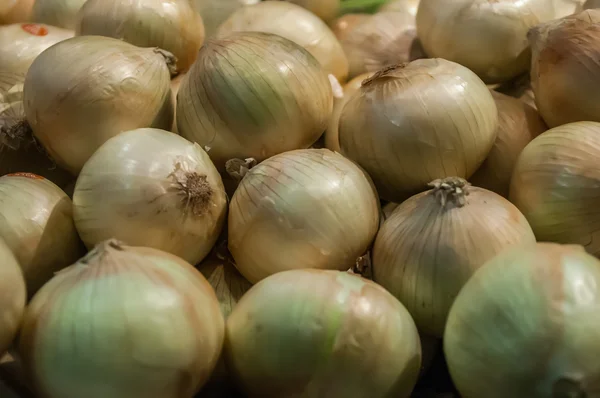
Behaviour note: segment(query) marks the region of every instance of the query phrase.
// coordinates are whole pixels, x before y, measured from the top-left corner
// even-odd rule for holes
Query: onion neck
[[[458,177],[449,177],[447,178],[434,180],[427,185],[433,188],[432,192],[439,201],[439,202],[444,209],[448,203],[452,203],[456,207],[462,207],[466,205],[466,198],[469,194],[469,190],[470,184],[465,179]]]
[[[392,73],[398,70],[406,67],[409,63],[399,63],[401,64],[396,64],[385,67],[374,74],[370,77],[366,79],[362,82],[361,87],[365,87],[377,80],[387,76]]]
[[[244,159],[235,158],[227,161],[225,165],[226,171],[230,177],[231,177],[237,182],[241,181],[251,168],[255,166],[257,162],[254,158],[250,158]]]
[[[158,48],[153,48],[154,52],[162,56],[164,56],[163,57],[171,75],[171,77],[176,77],[179,73],[179,71],[177,65],[178,60],[176,56],[169,52],[165,50]]]

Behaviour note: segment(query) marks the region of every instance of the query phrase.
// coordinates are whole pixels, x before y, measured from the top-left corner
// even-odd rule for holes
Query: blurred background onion
[[[402,12],[407,11],[414,16],[416,16],[420,0],[391,0],[386,2],[383,6],[380,7],[378,11],[382,12],[383,11],[400,11]]]
[[[78,18],[78,12],[87,0],[35,0],[32,12],[32,21],[38,23],[42,23],[67,29],[74,30],[76,26]]]
[[[305,8],[313,13],[323,20],[325,21],[329,21],[336,17],[339,14],[341,5],[341,0],[284,0],[296,4]]]
[[[214,36],[219,26],[236,10],[246,5],[251,5],[260,2],[260,0],[189,0],[196,11],[201,15],[205,27],[206,37],[210,38]]]

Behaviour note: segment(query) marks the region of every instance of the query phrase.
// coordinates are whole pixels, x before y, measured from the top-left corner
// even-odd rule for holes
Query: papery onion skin
[[[174,111],[170,87],[170,71],[163,53],[155,49],[143,49],[116,39],[97,36],[80,36],[62,42],[46,51],[35,60],[26,78],[24,88],[24,100],[27,119],[36,137],[59,165],[74,174],[78,174],[86,161],[108,139],[124,131],[147,127],[154,127],[168,130],[172,127]]]
[[[600,262],[577,246],[540,243],[528,248],[509,250],[489,261],[469,280],[457,298],[451,310],[444,338],[444,349],[451,376],[463,398],[501,398],[596,397],[600,366],[597,360],[600,349],[600,321],[596,314],[600,307]]]
[[[234,32],[254,31],[275,34],[290,40],[303,47],[316,58],[328,74],[332,74],[342,83],[346,81],[348,74],[348,61],[340,44],[327,24],[315,15],[300,6],[283,1],[266,1],[250,6],[246,6],[235,11],[219,28],[217,36],[222,38],[230,35]]]
[[[76,26],[78,18],[78,13],[87,0],[36,0],[33,7],[32,16],[32,21],[39,23],[43,23],[67,29],[74,30]]]
[[[341,0],[284,0],[296,4],[302,7],[307,9],[325,21],[330,21],[338,15],[340,11]]]
[[[42,24],[20,23],[22,24],[13,24],[4,26],[0,26],[0,70],[7,72],[20,73],[25,75],[33,62],[43,51],[57,43],[73,37],[75,32],[51,26]]]
[[[600,192],[600,171],[597,166],[600,155],[600,122],[578,122],[560,126],[547,131],[528,144],[522,152],[515,167],[512,178],[509,198],[527,218],[539,241],[553,242],[566,244],[570,243],[583,245],[592,254],[600,257],[600,242],[597,238],[600,228],[600,216],[595,210]]]
[[[228,246],[238,269],[250,282],[254,283],[274,273],[291,269],[310,268],[347,270],[367,251],[377,231],[379,224],[379,203],[369,178],[359,167],[341,155],[325,149],[309,149],[292,151],[275,156],[252,168],[242,180],[231,201],[228,225]]]
[[[379,8],[378,12],[391,11],[407,11],[414,16],[416,16],[419,6],[420,0],[394,0],[386,2],[382,7]]]
[[[360,23],[366,19],[370,17],[370,14],[362,13],[349,13],[341,16],[332,21],[330,24],[331,29],[340,42],[344,38]]]
[[[233,34],[226,38],[207,42],[200,51],[198,59],[182,83],[177,100],[177,123],[179,134],[210,149],[209,154],[219,170],[223,171],[228,160],[235,158],[245,159],[251,157],[259,161],[285,151],[310,147],[326,129],[332,112],[333,101],[331,85],[327,76],[316,59],[300,46],[284,38],[270,34],[249,32]]]
[[[11,249],[22,267],[29,295],[32,295],[58,271],[74,262],[81,254],[81,244],[73,222],[73,210],[71,200],[61,189],[51,182],[37,175],[25,173],[17,173],[0,177],[0,236]]]
[[[435,188],[412,197],[398,206],[384,223],[378,234],[373,247],[373,279],[400,300],[410,313],[421,332],[442,338],[448,313],[453,301],[465,283],[483,263],[509,247],[536,243],[535,237],[525,218],[513,204],[495,193],[480,188],[466,186],[466,181],[461,179],[446,179],[438,182],[449,185],[451,192],[444,203],[445,187],[434,181]]]
[[[597,61],[600,56],[600,10],[588,10],[573,16],[540,25],[530,31],[529,38],[533,52],[531,75],[532,85],[539,112],[550,128],[571,122],[584,121],[600,121],[600,66]]]
[[[97,35],[111,37],[123,40],[139,47],[157,47],[172,53],[177,59],[177,68],[179,72],[186,71],[194,61],[204,40],[204,29],[202,18],[192,7],[188,0],[145,0],[141,2],[137,0],[88,0],[81,9],[79,13],[76,31],[77,35]]]
[[[11,345],[18,332],[25,309],[27,295],[25,282],[23,276],[19,263],[10,249],[0,237],[0,359]]]
[[[77,181],[73,199],[75,223],[83,241],[90,248],[104,240],[114,237],[131,245],[145,245],[174,254],[193,264],[197,264],[208,254],[215,243],[224,224],[227,208],[227,200],[221,178],[205,151],[197,145],[169,132],[156,129],[138,129],[122,133],[102,145],[85,165]]]
[[[45,398],[191,398],[207,380],[215,366],[221,350],[224,336],[224,322],[214,292],[204,277],[188,263],[173,255],[155,249],[124,246],[114,240],[102,244],[72,266],[61,272],[37,293],[27,309],[20,339],[19,350],[27,370],[37,389]]]
[[[483,162],[494,144],[497,133],[498,117],[495,103],[487,87],[473,72],[455,63],[440,59],[424,59],[414,61],[408,64],[384,69],[363,84],[362,88],[345,105],[339,122],[340,145],[343,153],[366,170],[373,179],[381,197],[387,200],[399,202],[414,194],[424,190],[433,179],[454,176],[469,178]]]
[[[487,83],[504,82],[528,70],[530,63],[530,52],[526,37],[528,30],[538,24],[555,18],[555,10],[548,0],[526,0],[522,1],[504,0],[457,0],[449,2],[445,0],[421,0],[417,15],[417,26],[418,36],[425,51],[429,56],[443,58],[462,64],[476,73]]]
[[[368,397],[408,397],[417,379],[421,360],[419,337],[413,321],[403,306],[382,288],[374,283],[345,272],[314,270],[294,270],[273,275],[254,286],[240,301],[227,321],[225,350],[229,364],[250,396],[265,397],[345,397],[349,398]]]
[[[258,3],[261,0],[190,0],[191,3],[195,10],[202,16],[205,28],[206,35],[207,39],[213,37],[221,24],[236,10],[241,7]]]
[[[492,95],[498,109],[499,119],[498,134],[494,145],[486,160],[470,180],[473,185],[490,190],[504,197],[508,197],[512,173],[519,155],[528,143],[548,128],[537,112],[523,101],[492,91]]]
[[[16,23],[29,21],[32,10],[33,5],[35,0],[4,0],[0,7],[0,25],[3,25]]]

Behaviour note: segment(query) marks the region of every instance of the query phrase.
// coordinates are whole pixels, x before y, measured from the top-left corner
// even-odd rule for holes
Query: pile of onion
[[[197,60],[182,82],[177,99],[177,126],[180,134],[190,140],[209,148],[209,154],[219,170],[223,171],[228,160],[235,158],[252,158],[261,161],[271,156],[290,150],[309,147],[320,137],[327,127],[332,112],[333,98],[330,81],[316,59],[306,50],[289,40],[276,35],[256,32],[235,33],[223,39],[208,41],[201,49]]]
[[[461,65],[442,59],[422,59],[406,64],[385,68],[363,82],[361,89],[345,104],[339,123],[339,136],[342,152],[365,169],[373,179],[382,198],[398,202],[426,189],[428,183],[435,179],[454,176],[469,178],[485,160],[496,139],[498,123],[497,109],[493,98],[485,84],[471,71]]]
[[[227,322],[225,351],[231,368],[248,394],[257,397],[387,397],[408,398],[418,377],[421,360],[419,337],[413,321],[407,311],[395,298],[375,283],[345,272],[316,270],[294,270],[273,275],[251,288],[234,309]]]
[[[67,29],[74,30],[76,26],[78,18],[78,13],[87,0],[35,0],[32,12],[32,20],[38,23],[42,23]]]
[[[600,319],[596,315],[600,306],[600,262],[578,246],[541,243],[536,245],[506,251],[488,262],[469,280],[456,299],[450,313],[444,337],[444,351],[451,376],[462,397],[504,398],[509,397],[597,397],[599,372],[598,355],[600,348]]]
[[[125,246],[117,241],[111,240],[100,244],[82,259],[59,273],[35,295],[26,312],[20,336],[19,351],[38,393],[46,398],[191,398],[207,381],[217,362],[224,340],[224,323],[215,294],[205,278],[189,264],[176,256],[154,249]]]
[[[519,155],[528,143],[547,129],[538,112],[523,101],[497,92],[491,91],[498,109],[499,123],[496,141],[486,160],[470,180],[473,185],[493,191],[503,196],[508,197],[510,181],[514,167]]]
[[[174,112],[170,83],[173,56],[161,50],[137,47],[117,39],[97,36],[79,36],[59,43],[46,51],[36,59],[30,69],[24,84],[24,102],[27,119],[36,137],[58,164],[74,174],[78,173],[94,151],[110,138],[124,131],[146,127],[153,127],[171,130]]]
[[[215,34],[219,26],[236,10],[246,5],[250,5],[258,3],[261,0],[189,0],[193,7],[202,17],[204,23],[206,35],[209,38]]]
[[[157,47],[170,52],[177,58],[177,71],[186,71],[195,60],[204,39],[204,29],[202,18],[192,7],[189,0],[145,0],[141,2],[137,0],[88,0],[81,9],[79,13],[76,31],[78,35],[95,35],[112,37],[123,40],[140,47]]]
[[[73,220],[73,210],[71,201],[64,191],[51,182],[37,175],[26,173],[17,173],[0,177],[0,236],[14,253],[23,270],[29,295],[32,295],[58,271],[74,262],[81,254],[81,245]]]
[[[251,169],[242,180],[231,201],[228,225],[229,237],[228,244],[238,269],[250,282],[254,283],[272,274],[287,270],[305,268],[348,270],[367,251],[379,227],[379,202],[369,177],[352,162],[341,155],[326,149],[308,149],[287,152],[270,158]]]
[[[526,146],[518,160],[513,173],[509,198],[527,218],[539,241],[579,244],[585,246],[590,253],[600,256],[600,240],[596,239],[600,232],[600,215],[595,211],[600,195],[600,169],[597,165],[600,158],[600,122],[578,122],[560,126],[549,130],[539,136]]]
[[[73,37],[74,32],[52,26],[41,24],[22,23],[3,26],[0,26],[0,71],[18,73],[25,75],[33,62],[43,51],[57,43]],[[52,70],[54,68],[50,67],[48,69]]]
[[[535,237],[525,218],[514,205],[502,197],[488,190],[470,186],[463,178],[448,178],[432,182],[433,189],[412,197],[398,206],[384,223],[377,236],[373,249],[373,269],[374,279],[402,302],[411,314],[421,332],[442,338],[450,306],[462,287],[482,264],[508,247],[535,243]]]
[[[529,34],[533,54],[531,76],[532,85],[539,112],[550,128],[575,121],[600,121],[599,103],[600,99],[600,65],[598,61],[600,54],[600,10],[588,10],[576,15],[537,26]]]
[[[502,0],[456,0],[448,2],[447,0],[421,0],[417,15],[417,26],[418,36],[425,51],[431,57],[439,57],[462,64],[476,73],[487,83],[494,83],[506,81],[527,71],[530,64],[530,52],[526,37],[528,30],[537,24],[554,19],[557,15],[549,0],[526,0],[522,1]]]
[[[3,25],[16,23],[29,21],[30,19],[32,8],[35,0],[3,0],[0,6],[0,25]]]
[[[20,327],[26,304],[26,286],[21,269],[17,260],[14,255],[4,241],[0,238],[0,323],[0,357],[1,359],[12,343]]]

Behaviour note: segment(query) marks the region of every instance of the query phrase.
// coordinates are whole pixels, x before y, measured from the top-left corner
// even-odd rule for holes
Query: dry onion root
[[[0,315],[0,355],[0,360],[12,343],[21,325],[22,318],[24,313],[27,295],[26,290],[26,286],[20,266],[17,260],[11,250],[0,236]]]

